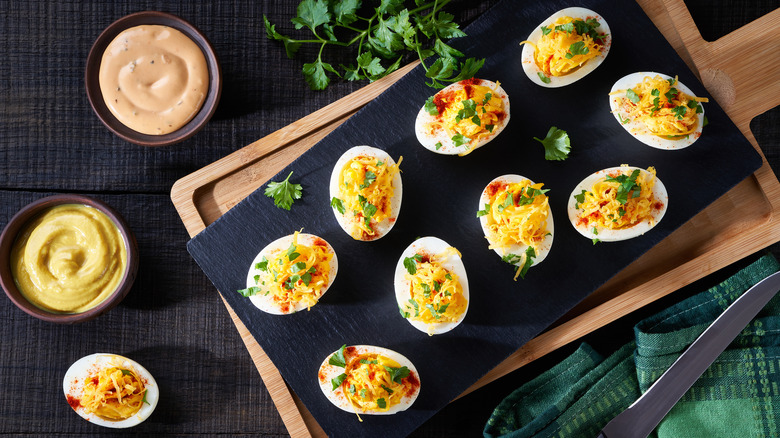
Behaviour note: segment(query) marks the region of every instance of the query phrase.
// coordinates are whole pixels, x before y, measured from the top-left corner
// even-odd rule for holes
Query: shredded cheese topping
[[[708,102],[707,98],[690,96],[674,87],[678,83],[677,78],[666,80],[657,75],[653,77],[647,76],[638,84],[630,89],[613,91],[612,95],[625,93],[624,97],[619,98],[619,106],[627,115],[628,120],[640,120],[648,132],[653,135],[666,138],[674,138],[688,135],[696,131],[698,123],[698,118],[697,114],[702,112],[700,102]]]
[[[468,149],[459,155],[466,155],[474,149],[467,146],[492,135],[496,127],[503,122],[505,116],[504,101],[497,95],[497,91],[483,85],[465,83],[462,87],[447,91],[443,91],[435,96],[434,101],[440,113],[429,126],[431,136],[439,129],[444,129],[448,138],[452,139],[455,145],[465,145]],[[495,83],[497,88],[499,83]]]
[[[652,218],[653,210],[660,207],[653,194],[653,189],[656,179],[656,172],[654,167],[649,167],[646,172],[640,172],[638,168],[632,172],[628,169],[615,172],[596,182],[589,191],[584,191],[576,196],[579,210],[579,223],[584,224],[588,227],[594,226],[608,229],[621,229],[631,227],[642,221]]]
[[[342,389],[347,399],[356,410],[364,412],[386,412],[392,407],[399,404],[404,397],[417,389],[408,378],[401,378],[396,374],[395,381],[391,372],[398,372],[402,366],[390,358],[377,353],[364,353],[351,357],[348,361],[345,368],[346,377],[342,384]]]
[[[547,219],[550,213],[549,200],[542,190],[543,183],[532,184],[530,180],[525,179],[517,183],[502,183],[489,187],[489,208],[486,215],[488,235],[487,239],[490,243],[489,248],[505,250],[514,244],[530,246],[537,250],[547,234]]]
[[[326,242],[316,237],[314,244],[310,246],[298,243],[298,236],[300,232],[296,231],[293,236],[293,242],[289,248],[275,251],[255,266],[261,272],[254,278],[258,289],[257,294],[270,295],[283,311],[288,311],[299,303],[305,304],[308,310],[315,305],[329,283],[330,278],[330,262],[333,257]]]
[[[408,270],[404,275],[410,285],[409,299],[400,305],[400,311],[406,318],[429,324],[452,322],[457,321],[466,310],[467,302],[463,294],[463,289],[457,274],[445,268],[441,263],[451,255],[461,256],[457,249],[450,247],[443,252],[432,256],[417,254],[412,258],[415,266],[415,274],[410,274]]]
[[[397,163],[391,164],[372,156],[357,156],[349,161],[339,173],[340,198],[345,210],[344,216],[348,218],[350,230],[349,235],[358,240],[369,240],[376,235],[375,226],[392,215],[391,206],[394,190],[393,179],[400,170],[400,164],[404,157],[400,157]]]
[[[549,26],[542,26],[543,35],[537,42],[523,41],[519,44],[528,44],[534,48],[534,61],[537,66],[545,75],[558,77],[567,75],[575,71],[590,60],[599,56],[602,48],[602,41],[587,33],[579,34],[578,29],[582,27],[575,24],[586,23],[593,27],[599,27],[598,22],[594,19],[589,19],[585,21],[566,16],[559,18]]]
[[[86,412],[94,414],[107,420],[124,420],[137,413],[143,405],[146,389],[144,384],[132,369],[113,366],[100,369],[97,373],[87,378],[83,387],[82,397],[80,401]]]

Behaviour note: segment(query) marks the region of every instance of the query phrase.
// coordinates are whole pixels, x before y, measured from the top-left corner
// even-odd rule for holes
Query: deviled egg
[[[142,422],[152,414],[159,400],[159,389],[152,375],[138,363],[128,358],[113,354],[98,353],[86,356],[73,363],[66,372],[63,381],[63,390],[68,403],[76,413],[86,420],[98,425],[111,428],[125,428],[134,426]]]
[[[569,198],[568,207],[569,220],[578,232],[588,238],[603,241],[620,241],[640,236],[654,227],[663,218],[668,206],[668,193],[664,185],[656,176],[655,168],[650,167],[646,170],[640,168],[624,165],[599,171],[589,176],[577,185]]]
[[[543,87],[554,88],[565,86],[578,81],[596,69],[606,58],[611,48],[612,38],[609,26],[602,16],[591,10],[579,7],[570,7],[557,12],[546,19],[530,34],[526,40],[520,43],[523,47],[521,57],[523,70],[531,81]]]
[[[434,237],[423,237],[415,241],[404,250],[397,264],[394,279],[395,294],[400,313],[413,327],[430,335],[445,333],[451,330],[461,323],[465,317],[469,307],[469,287],[465,268],[459,251],[441,239]]]
[[[484,189],[479,200],[477,216],[489,245],[504,261],[518,267],[515,279],[519,275],[524,277],[529,267],[544,261],[553,243],[554,223],[547,195],[542,183],[536,183],[520,175],[509,174],[495,178]]]
[[[262,249],[253,261],[248,272],[246,282],[247,288],[237,291],[242,295],[249,298],[254,305],[264,312],[280,315],[293,313],[314,306],[335,280],[338,269],[338,262],[335,251],[330,244],[320,237],[295,231],[295,233],[275,240]]]
[[[641,142],[654,148],[670,150],[685,148],[694,143],[701,135],[704,122],[704,112],[701,102],[708,102],[707,98],[696,97],[692,91],[675,77],[653,72],[636,72],[620,79],[613,85],[609,95],[611,111],[620,125]]]
[[[418,141],[427,149],[436,153],[450,155],[467,155],[495,138],[508,124],[510,117],[510,105],[508,96],[499,83],[481,79],[472,78],[449,85],[429,98],[420,110],[416,119],[415,130]]]
[[[356,240],[369,241],[379,239],[388,233],[394,225],[400,212],[403,190],[399,166],[403,157],[397,163],[383,150],[368,146],[355,146],[344,153],[335,164],[330,181],[330,192],[331,204],[337,221],[343,230]]]
[[[319,369],[318,379],[322,392],[330,402],[342,410],[359,414],[388,415],[407,410],[414,402],[420,393],[420,380],[418,372],[410,360],[396,352],[385,348],[367,345],[344,346],[325,358]]]

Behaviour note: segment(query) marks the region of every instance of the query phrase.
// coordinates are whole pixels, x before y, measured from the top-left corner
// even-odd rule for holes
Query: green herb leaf
[[[343,215],[346,211],[342,200],[336,197],[333,197],[330,204],[331,207],[336,209],[339,213]]]
[[[469,145],[467,144],[471,142],[471,139],[459,133],[455,134],[452,138],[453,144],[457,147],[464,145]]]
[[[384,398],[380,398],[376,400],[377,404],[377,407],[381,409],[385,409],[386,407],[386,402]]]
[[[636,104],[637,103],[641,100],[641,97],[632,89],[630,88],[626,90],[626,96],[631,102]]]
[[[410,371],[405,365],[399,368],[384,366],[385,370],[389,373],[391,380],[397,383],[402,383],[402,380],[410,375]]]
[[[575,201],[576,199],[575,209],[579,209],[579,205],[585,201],[586,190],[583,189],[580,194],[574,195]]]
[[[348,376],[344,373],[343,373],[332,379],[331,380],[332,386],[332,390],[336,390],[344,381],[347,377]]]
[[[292,59],[302,44],[288,37],[280,34],[275,30],[275,25],[272,25],[265,15],[263,15],[263,18],[266,30],[267,37],[274,40],[281,41],[284,45],[287,57]]]
[[[437,142],[435,145],[436,150],[438,150],[442,147],[442,143],[441,142]]]
[[[489,214],[491,207],[492,206],[488,203],[484,203],[485,206],[483,210],[479,210],[477,213],[476,217],[478,218],[486,215]]]
[[[286,253],[287,256],[289,261],[293,261],[299,257],[300,253],[296,252],[296,248],[295,244],[291,244]]]
[[[551,83],[551,79],[543,73],[541,72],[537,72],[537,74],[541,81],[546,84],[550,84]]]
[[[359,186],[361,190],[362,189],[368,188],[376,179],[376,175],[374,172],[370,171],[366,171],[365,175],[364,176],[364,182]]]
[[[263,256],[260,262],[258,262],[255,266],[256,269],[262,271],[267,272],[269,260],[264,256]]]
[[[410,314],[408,312],[404,311],[404,310],[400,305],[398,306],[399,312],[403,318],[409,318]]]
[[[543,35],[548,35],[552,30],[549,28],[545,26],[541,26],[541,30]]]
[[[274,204],[278,207],[286,210],[290,210],[294,200],[302,198],[302,186],[298,184],[292,184],[289,180],[293,172],[291,171],[287,178],[281,182],[269,182],[264,192],[265,195],[274,199]]]
[[[620,184],[617,191],[616,200],[621,204],[626,204],[628,200],[628,194],[634,191],[632,198],[639,196],[641,188],[636,182],[636,180],[640,173],[640,169],[634,169],[630,176],[622,174],[617,177],[613,177],[608,175],[605,179],[605,181],[612,182],[616,182]]]
[[[307,82],[312,90],[323,90],[329,85],[330,81],[325,72],[326,70],[335,74],[338,76],[338,72],[328,63],[323,62],[318,58],[314,63],[307,63],[303,65],[302,71]]]
[[[536,256],[535,250],[529,246],[525,252],[525,261],[520,271],[520,276],[524,279],[528,271],[533,264],[533,260]]]
[[[299,272],[306,269],[306,262],[298,262],[294,264],[293,263],[292,268],[296,271],[294,272]]]
[[[304,0],[298,5],[297,12],[298,16],[291,20],[295,25],[296,29],[300,29],[307,26],[311,31],[316,33],[316,27],[327,23],[330,21],[331,17],[328,11],[328,6],[325,0]]]
[[[422,255],[416,254],[412,257],[408,257],[404,258],[403,264],[407,271],[410,275],[414,275],[416,272],[416,264],[422,261]]]
[[[250,297],[256,295],[261,292],[261,288],[253,286],[245,289],[241,289],[237,291],[240,294],[245,297]]]
[[[579,41],[570,45],[569,49],[565,56],[568,59],[570,59],[577,55],[584,55],[589,53],[589,49],[585,45],[584,41]]]
[[[536,137],[533,138],[541,143],[542,143],[545,149],[545,160],[565,160],[568,156],[571,144],[567,132],[556,127],[552,126],[543,140]]]
[[[384,389],[384,390],[388,392],[388,394],[392,394],[394,391],[388,387],[383,384],[381,384],[380,387]]]
[[[346,349],[346,343],[340,347],[340,349],[332,355],[329,359],[329,364],[332,365],[344,368],[346,367],[346,363],[344,355],[345,347]]]
[[[670,88],[670,90],[664,94],[664,95],[670,103],[678,96],[679,92],[676,88]]]
[[[433,116],[439,115],[439,111],[434,101],[434,96],[431,96],[426,100],[425,105],[425,110],[431,115],[435,115]]]

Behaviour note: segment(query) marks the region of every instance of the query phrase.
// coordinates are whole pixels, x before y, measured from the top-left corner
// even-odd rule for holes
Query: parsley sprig
[[[294,200],[302,198],[302,186],[299,184],[294,184],[289,181],[293,172],[291,171],[285,180],[281,182],[270,182],[265,189],[265,195],[274,199],[274,204],[278,207],[286,210],[290,210]]]
[[[305,63],[302,70],[305,78],[311,89],[318,90],[325,89],[331,81],[328,73],[351,81],[365,79],[373,81],[385,76],[398,68],[405,52],[415,52],[421,61],[430,87],[443,88],[447,82],[455,82],[473,77],[484,63],[484,59],[469,58],[459,62],[466,55],[443,41],[466,35],[453,20],[454,16],[442,10],[451,0],[436,0],[432,2],[416,0],[414,9],[405,8],[403,0],[381,0],[377,6],[364,9],[374,13],[370,16],[360,16],[361,0],[330,1],[326,0],[304,0],[298,5],[296,17],[291,20],[297,30],[307,28],[311,33],[311,38],[297,39],[281,34],[265,15],[263,17],[267,38],[282,42],[288,58],[293,58],[303,44],[319,45],[319,50],[313,62]],[[356,47],[354,64],[334,66],[323,60],[324,49],[329,46],[348,48]],[[437,59],[429,65],[424,61],[437,54]]]
[[[640,197],[641,189],[636,180],[640,173],[640,169],[634,169],[630,175],[622,174],[616,177],[608,176],[606,177],[605,181],[610,182],[616,182],[620,184],[617,191],[616,200],[621,204],[627,204],[630,194],[632,198]]]
[[[533,139],[543,144],[545,151],[545,160],[556,160],[561,161],[567,158],[570,151],[571,142],[567,132],[556,127],[552,126],[548,131],[546,136],[543,140],[533,136]]]

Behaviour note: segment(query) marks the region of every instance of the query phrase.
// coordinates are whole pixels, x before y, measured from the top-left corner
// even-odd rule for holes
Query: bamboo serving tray
[[[763,164],[759,170],[732,189],[590,295],[552,327],[529,342],[465,391],[462,396],[534,360],[739,259],[779,241],[780,185],[750,131],[750,120],[780,103],[780,63],[773,56],[773,41],[762,36],[780,31],[780,8],[712,43],[703,40],[682,0],[637,0],[639,4],[740,130],[762,156]],[[190,236],[194,236],[267,181],[414,67],[414,62],[381,80],[369,85],[177,181],[172,187],[171,198]],[[296,437],[321,436],[325,434],[294,393],[290,391],[277,369],[231,308],[224,302],[291,436]]]

